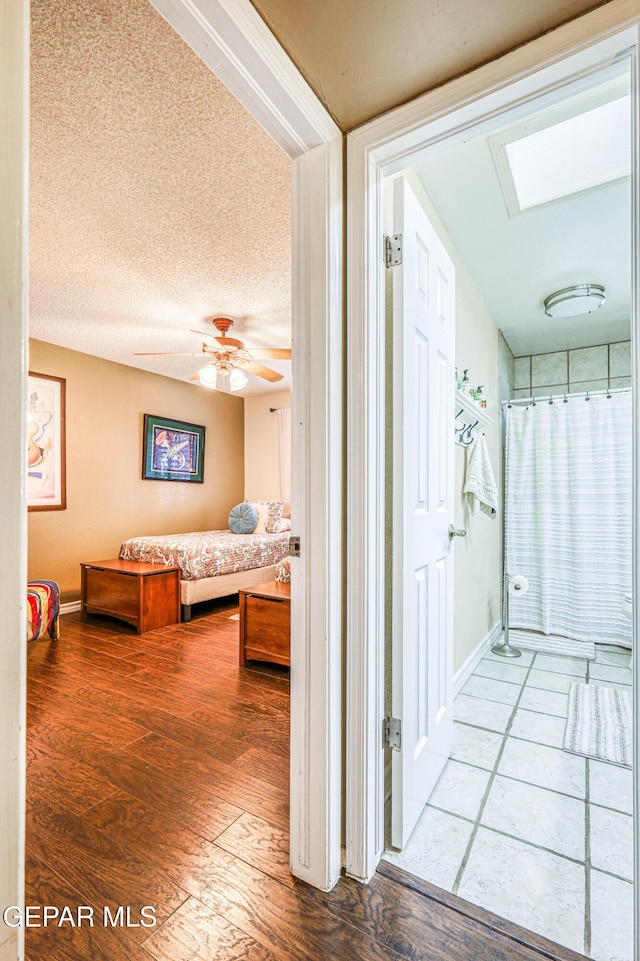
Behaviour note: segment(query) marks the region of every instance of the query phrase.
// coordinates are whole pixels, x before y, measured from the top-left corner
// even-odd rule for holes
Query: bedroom
[[[78,601],[80,562],[116,556],[121,541],[136,535],[226,528],[229,510],[246,496],[265,499],[276,495],[275,457],[256,465],[251,448],[262,435],[259,400],[245,404],[244,397],[279,390],[267,407],[290,406],[290,362],[277,360],[271,367],[285,378],[273,384],[249,373],[246,389],[234,394],[191,385],[188,379],[203,366],[196,356],[133,357],[146,351],[195,353],[217,333],[207,319],[220,314],[236,319],[232,334],[250,347],[287,347],[290,336],[290,161],[147,3],[121,4],[106,15],[101,3],[88,3],[71,12],[66,4],[33,4],[30,238],[30,370],[66,380],[67,510],[29,511],[29,579],[48,576],[60,584],[63,603]],[[146,412],[206,427],[203,484],[155,483],[141,479],[143,416]],[[145,57],[143,37],[154,40]]]
[[[66,382],[66,508],[29,511],[29,580],[52,579],[60,585],[63,608],[61,648],[44,641],[30,653],[31,740],[27,796],[60,798],[59,770],[69,776],[64,812],[83,810],[105,796],[100,783],[123,788],[122,757],[117,771],[90,772],[85,740],[103,737],[105,754],[120,748],[122,731],[150,730],[150,712],[172,745],[188,758],[190,745],[214,755],[189,792],[207,808],[201,822],[210,825],[212,805],[227,811],[218,827],[229,827],[240,810],[277,840],[278,859],[289,872],[285,830],[288,811],[288,671],[244,671],[235,703],[235,676],[238,672],[238,625],[219,604],[205,608],[210,618],[195,616],[189,632],[166,643],[179,659],[168,664],[158,639],[137,638],[127,624],[90,616],[85,630],[78,617],[82,563],[117,557],[121,542],[134,536],[227,528],[229,509],[246,498],[279,499],[281,490],[276,444],[278,412],[291,406],[290,361],[264,361],[283,378],[271,383],[247,371],[248,383],[240,392],[209,390],[188,380],[211,358],[197,353],[217,333],[206,318],[225,314],[237,320],[230,334],[254,348],[288,347],[290,336],[290,161],[145,0],[105,8],[103,3],[32,5],[32,122],[30,370]],[[205,427],[203,483],[180,483],[141,479],[145,413]],[[175,719],[206,707],[201,678],[213,658],[217,713],[206,727],[226,730],[226,751],[202,728]],[[42,840],[28,845],[28,883],[40,902],[49,902],[53,886],[50,876],[44,887],[33,863],[55,870],[53,853]],[[172,786],[171,808],[188,803],[178,782],[187,776],[183,767],[177,780],[165,770],[156,776]],[[212,802],[210,779],[221,779],[220,756],[230,764],[245,756],[245,766],[236,765]],[[237,725],[233,740],[244,748],[231,750],[230,711],[253,715]],[[186,352],[195,356],[133,357],[151,351]],[[130,679],[134,664],[144,674],[136,691]],[[154,671],[155,704],[151,707],[148,683]],[[114,702],[126,691],[131,695],[127,708]],[[259,759],[271,770],[254,778]],[[280,732],[274,747],[274,716]],[[99,703],[105,722],[94,714]]]

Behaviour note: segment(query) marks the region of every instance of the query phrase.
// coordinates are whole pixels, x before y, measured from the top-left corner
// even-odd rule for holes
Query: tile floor
[[[599,684],[630,685],[629,654],[599,648],[594,662],[524,652],[515,662],[488,653],[455,700],[454,750],[404,851],[386,853],[384,858],[425,879],[598,961],[632,961],[633,945],[632,882],[632,771],[562,751],[569,686],[576,678]]]

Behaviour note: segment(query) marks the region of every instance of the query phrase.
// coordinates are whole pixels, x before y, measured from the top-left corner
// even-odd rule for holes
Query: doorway
[[[603,65],[610,64],[615,58],[614,47],[591,47],[588,56],[566,59],[559,70],[558,63],[544,71],[535,71],[532,64],[528,87],[522,80],[510,89],[507,95],[503,89],[503,103],[492,93],[483,101],[482,108],[476,106],[474,122],[470,120],[471,109],[461,106],[457,112],[443,120],[445,97],[441,97],[436,112],[439,118],[427,130],[423,127],[420,134],[416,134],[418,109],[413,108],[412,118],[392,148],[383,147],[384,135],[380,128],[352,136],[352,149],[365,173],[358,178],[359,184],[375,185],[381,195],[385,176],[391,176],[406,168],[409,156],[419,162],[430,155],[434,156],[445,149],[444,140],[450,146],[496,129],[496,114],[502,115],[498,123],[504,126],[509,122],[521,121],[526,114],[522,102],[528,101],[527,107],[544,90],[557,103],[567,96],[568,84],[583,84],[586,76],[595,74]],[[483,621],[485,649],[495,643],[501,619],[501,583],[499,551],[493,544],[497,562],[492,570],[495,584],[492,602],[480,611],[476,607],[475,616]],[[368,286],[366,295],[374,306],[369,315],[384,316],[383,304],[384,272],[370,257],[369,263]],[[383,759],[372,754],[368,760],[376,765],[370,776],[369,784],[379,803],[377,814],[381,825],[384,793]],[[352,861],[352,868],[361,871],[365,875],[374,869],[379,850],[360,848],[360,861]],[[379,356],[375,339],[367,339],[363,349],[370,350],[374,370]],[[367,460],[374,448],[370,446],[361,453],[373,470],[376,459]],[[386,713],[382,708],[384,692],[380,683],[378,689],[380,714]],[[628,34],[624,39],[618,38],[618,50],[622,52],[630,38]],[[393,125],[395,137],[402,126],[397,119]],[[384,424],[384,412],[374,407],[375,413]],[[460,680],[460,669],[465,667],[464,656],[457,665]],[[496,336],[496,395],[497,391],[497,349],[499,341]],[[469,662],[466,666],[470,674],[476,665]],[[499,459],[496,455],[495,473],[499,473]],[[378,497],[384,489],[379,483],[376,490]],[[363,249],[367,249],[367,237],[362,237]],[[484,570],[478,569],[478,580],[483,576]],[[380,448],[376,448],[376,458],[381,458]],[[368,808],[368,814],[375,816],[374,808]],[[375,839],[379,842],[381,834],[380,827]],[[372,299],[377,286],[378,300]],[[474,360],[477,366],[480,358],[475,354]],[[634,913],[631,909],[627,914],[631,919]],[[595,678],[602,669],[596,668]],[[356,309],[361,309],[361,303],[357,302]],[[507,116],[506,107],[512,112]],[[598,34],[594,31],[592,41]],[[369,745],[374,749],[373,739]],[[358,297],[365,293],[359,290]]]
[[[311,386],[295,405],[295,444],[309,453],[298,460],[293,481],[299,513],[295,520],[306,553],[297,593],[301,600],[293,613],[299,673],[292,699],[292,740],[296,774],[292,790],[292,845],[294,870],[319,887],[331,888],[340,873],[340,682],[341,628],[339,603],[341,542],[339,511],[342,477],[342,409],[340,384],[325,373],[339,367],[341,336],[341,252],[342,140],[338,130],[258,16],[248,26],[245,5],[207,3],[204,13],[197,3],[177,3],[163,13],[211,67],[225,71],[226,83],[293,159],[297,174],[294,196],[296,215],[294,250],[309,251],[308,259],[297,258],[293,316],[298,331],[294,378]],[[8,661],[4,738],[7,745],[7,809],[13,813],[6,830],[7,859],[1,875],[6,904],[20,903],[23,853],[24,707],[25,669],[23,631],[26,540],[20,444],[26,394],[26,280],[24,275],[26,228],[20,238],[15,223],[23,223],[27,145],[25,107],[28,97],[28,79],[24,56],[28,40],[28,4],[15,0],[11,7],[6,60],[7,89],[14,89],[15,112],[5,118],[9,129],[7,142],[20,146],[9,170],[15,199],[4,235],[12,255],[11,315],[7,324],[7,344],[13,345],[2,356],[10,436],[15,439],[16,465],[6,476],[5,514],[11,519],[2,560]],[[310,709],[309,699],[319,697],[318,707]],[[313,673],[313,687],[304,681]],[[316,455],[319,463],[308,471]]]

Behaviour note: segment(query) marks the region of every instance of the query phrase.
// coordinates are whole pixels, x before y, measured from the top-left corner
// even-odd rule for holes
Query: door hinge
[[[385,264],[387,268],[398,265],[402,263],[402,235],[398,234],[391,236],[385,236]]]
[[[300,537],[298,536],[291,536],[289,539],[289,557],[300,557],[301,548]]]
[[[383,746],[393,748],[397,750],[401,750],[402,725],[402,721],[397,718],[388,716],[383,719]]]

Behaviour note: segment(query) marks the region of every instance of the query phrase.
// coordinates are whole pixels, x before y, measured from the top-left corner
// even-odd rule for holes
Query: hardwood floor
[[[218,606],[192,621],[139,636],[125,626],[101,618],[82,625],[77,614],[63,617],[60,641],[44,639],[29,644],[26,902],[30,905],[69,908],[75,921],[79,905],[85,906],[82,925],[42,923],[42,910],[35,912],[26,933],[28,961],[188,961],[402,961],[536,961],[541,958],[578,958],[454,898],[386,868],[366,886],[344,878],[330,894],[322,893],[293,878],[288,871],[288,670],[264,665],[238,666],[238,621],[228,619],[234,608]],[[145,906],[155,908],[156,926],[145,926],[151,917]],[[117,923],[104,926],[105,906]]]

